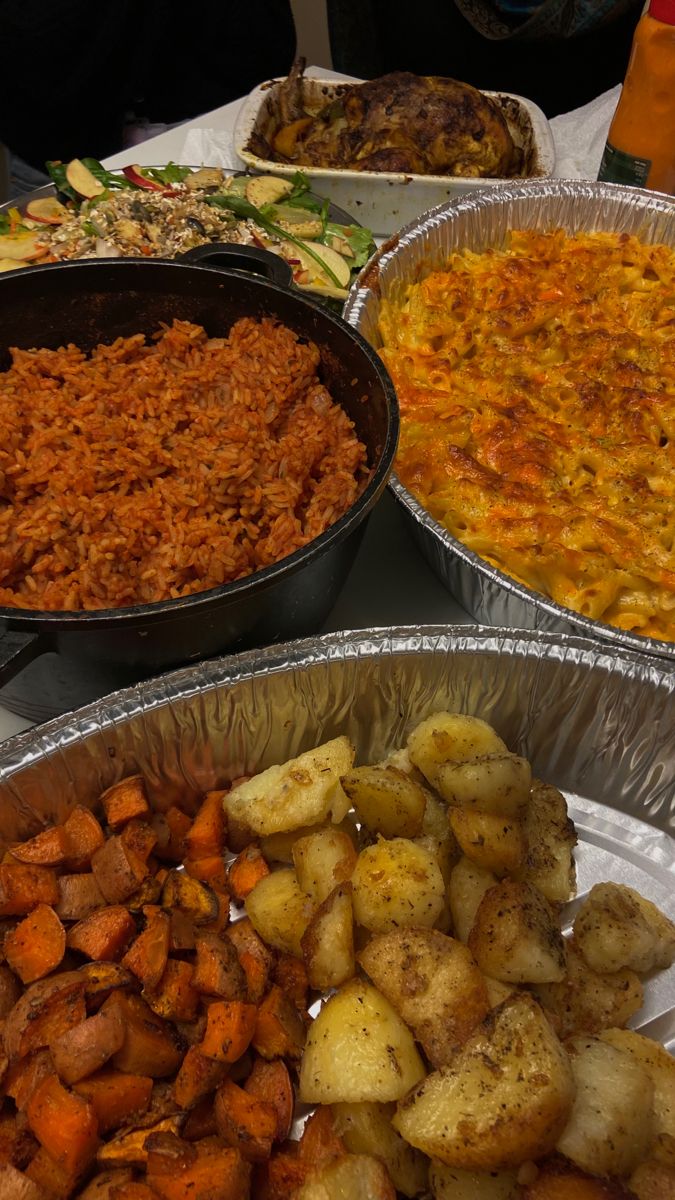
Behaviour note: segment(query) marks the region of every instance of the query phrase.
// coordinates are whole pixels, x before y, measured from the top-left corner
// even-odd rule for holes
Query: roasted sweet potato
[[[97,1159],[99,1164],[107,1166],[130,1166],[141,1167],[146,1164],[148,1157],[148,1148],[145,1143],[155,1134],[178,1133],[182,1122],[182,1114],[160,1118],[152,1124],[129,1130],[123,1130],[99,1148]]]
[[[223,1000],[210,1003],[207,1013],[207,1024],[203,1040],[199,1048],[204,1055],[226,1063],[232,1063],[239,1059],[249,1046],[256,1027],[257,1011],[254,1005],[238,1000]]]
[[[135,817],[121,830],[120,837],[126,847],[147,863],[157,843],[157,834],[151,825],[144,820]]]
[[[52,868],[16,863],[0,863],[0,916],[26,915],[40,904],[56,906],[59,901],[59,889],[55,872]]]
[[[314,1168],[322,1166],[343,1156],[347,1153],[344,1142],[337,1132],[334,1115],[329,1107],[319,1106],[308,1118],[304,1126],[298,1149],[299,1159]]]
[[[292,955],[281,953],[278,958],[273,968],[272,979],[289,997],[300,1011],[305,1011],[307,1007],[309,984],[307,969],[301,960]]]
[[[44,1190],[47,1195],[55,1197],[59,1200],[65,1200],[75,1189],[78,1179],[77,1175],[73,1175],[60,1164],[54,1160],[44,1147],[40,1146],[25,1170],[25,1174]]]
[[[141,997],[118,990],[112,993],[103,1006],[104,1010],[119,1014],[125,1030],[125,1039],[121,1048],[113,1057],[112,1064],[116,1069],[127,1073],[162,1078],[171,1074],[178,1068],[183,1056],[183,1048],[175,1030],[152,1011]]]
[[[235,900],[243,901],[256,885],[260,879],[269,874],[269,867],[259,847],[254,844],[245,848],[230,865],[228,877],[230,890]]]
[[[211,855],[198,859],[185,858],[183,864],[185,872],[193,878],[207,884],[217,892],[226,893],[228,886],[228,871],[222,855]]]
[[[112,836],[93,854],[91,863],[94,876],[106,901],[114,904],[122,902],[137,890],[148,872],[146,863],[127,847],[120,836]]]
[[[122,779],[105,791],[100,798],[109,827],[116,832],[134,818],[150,818],[150,808],[147,798],[144,779],[141,775],[137,774]]]
[[[144,987],[152,989],[159,984],[167,964],[169,950],[170,928],[170,916],[156,905],[147,905],[142,909],[146,924],[144,929],[134,941],[124,957],[123,964],[140,980]]]
[[[224,791],[209,791],[205,796],[188,832],[185,837],[185,857],[194,860],[221,853],[224,847],[226,826],[223,804]]]
[[[13,1099],[19,1112],[24,1111],[33,1092],[39,1083],[48,1075],[54,1074],[54,1065],[49,1048],[45,1047],[25,1057],[17,1060],[9,1067],[4,1080],[4,1092]]]
[[[21,863],[49,867],[57,867],[65,863],[68,855],[68,839],[63,826],[55,826],[40,832],[34,837],[28,840],[10,847],[12,856]]]
[[[277,1115],[277,1125],[275,1140],[284,1141],[288,1136],[292,1125],[294,1106],[294,1093],[288,1069],[282,1059],[267,1061],[256,1057],[253,1067],[244,1084],[244,1091],[272,1105]]]
[[[219,910],[217,898],[212,888],[182,872],[170,870],[165,881],[162,892],[162,906],[169,909],[176,907],[188,915],[193,921],[195,925],[200,926],[216,919]]]
[[[79,969],[79,974],[83,978],[85,986],[85,994],[88,1011],[99,1008],[112,992],[119,988],[126,989],[131,987],[134,982],[134,977],[128,970],[119,963],[111,962],[86,962]]]
[[[110,1200],[157,1200],[157,1194],[149,1185],[138,1180],[133,1180],[115,1185],[112,1190]]]
[[[179,909],[173,909],[170,914],[169,952],[176,953],[195,949],[195,927],[190,917]]]
[[[197,1046],[191,1046],[186,1053],[173,1085],[173,1095],[177,1104],[184,1109],[191,1108],[203,1097],[214,1091],[223,1081],[227,1074],[228,1066],[219,1060],[205,1056]]]
[[[25,984],[31,983],[50,973],[60,964],[65,952],[66,940],[65,930],[57,914],[50,905],[40,904],[6,936],[4,944],[5,955],[9,965]]]
[[[196,1018],[199,1008],[200,996],[192,984],[193,968],[191,964],[181,960],[169,958],[159,984],[153,988],[144,988],[143,995],[152,1010],[160,1016],[169,1020],[191,1022]]]
[[[234,946],[246,976],[249,998],[252,1003],[258,1003],[267,989],[269,978],[275,959],[273,952],[268,948],[253,928],[249,918],[245,918],[228,927],[226,934]]]
[[[164,813],[156,813],[152,816],[151,825],[157,837],[155,848],[155,855],[163,861],[180,863],[186,855],[185,838],[192,825],[191,818],[176,806],[172,806]]]
[[[198,1101],[194,1107],[188,1111],[185,1122],[182,1128],[181,1135],[186,1141],[200,1141],[205,1138],[217,1136],[217,1128],[213,1106],[213,1096],[209,1094]]]
[[[239,961],[235,947],[230,940],[221,938],[217,933],[200,932],[195,941],[196,957],[194,974],[192,983],[198,992],[219,997],[223,999],[247,999],[247,984],[245,972]]]
[[[66,1084],[73,1084],[99,1070],[122,1046],[125,1035],[123,1023],[118,1013],[109,1010],[100,1012],[90,1017],[52,1041],[50,1047],[55,1068],[61,1080]]]
[[[90,960],[117,960],[136,933],[136,923],[126,908],[112,905],[98,910],[72,927],[68,932],[66,942],[68,948],[83,954]]]
[[[39,1185],[9,1163],[0,1164],[0,1197],[4,1200],[45,1200],[45,1192]]]
[[[8,1111],[3,1111],[0,1115],[0,1163],[8,1162],[20,1169],[25,1169],[38,1147],[38,1144],[30,1131],[26,1128],[25,1123],[21,1116]]]
[[[165,1200],[245,1200],[249,1197],[250,1165],[244,1161],[237,1149],[213,1147],[208,1153],[198,1153],[194,1161],[180,1169],[174,1164],[165,1162],[161,1156],[153,1154],[149,1157],[147,1176],[148,1183]]]
[[[66,840],[67,857],[65,862],[66,870],[73,872],[90,871],[91,859],[96,850],[103,845],[105,839],[102,827],[96,817],[88,808],[81,806],[75,806],[62,826]]]
[[[73,1090],[89,1101],[96,1115],[100,1134],[106,1133],[138,1118],[146,1112],[150,1103],[153,1086],[153,1080],[149,1076],[137,1075],[107,1069],[89,1076],[73,1085]]]
[[[259,1006],[252,1042],[254,1048],[264,1059],[272,1059],[282,1057],[297,1059],[301,1057],[306,1035],[305,1026],[298,1010],[292,1001],[277,985],[273,985]]]
[[[265,1161],[270,1155],[273,1141],[277,1133],[278,1122],[276,1110],[272,1104],[249,1093],[230,1080],[225,1080],[216,1093],[214,1105],[219,1136],[229,1145],[238,1149],[246,1160],[252,1162]]]
[[[56,911],[62,921],[71,920],[78,921],[84,919],[96,910],[104,907],[106,902],[97,881],[91,872],[77,874],[63,875],[58,878],[58,890],[59,894]]]
[[[129,1168],[114,1169],[99,1171],[79,1194],[79,1200],[113,1200],[113,1192],[115,1188],[132,1180],[134,1172]]]
[[[79,972],[65,972],[33,983],[28,987],[7,1016],[4,1031],[5,1052],[11,1062],[45,1046],[49,1046],[54,1039],[81,1022],[86,1016],[85,999],[85,980]]]
[[[33,1093],[27,1106],[27,1115],[30,1128],[50,1156],[73,1177],[79,1176],[95,1158],[98,1141],[98,1125],[92,1106],[82,1097],[63,1087],[56,1075],[46,1076]]]
[[[19,998],[21,994],[21,987],[18,980],[8,966],[2,964],[0,967],[0,1020],[5,1018]]]

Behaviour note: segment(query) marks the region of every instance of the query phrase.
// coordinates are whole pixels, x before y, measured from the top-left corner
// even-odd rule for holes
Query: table
[[[324,627],[324,632],[392,625],[448,623],[469,624],[472,620],[438,581],[414,543],[391,495],[387,493],[373,512],[349,577]],[[171,161],[198,164],[202,162],[238,169],[244,166],[233,151],[232,130],[241,101],[235,101],[150,139],[105,160],[105,165],[114,169],[135,161],[144,166]],[[556,176],[564,178],[595,178],[619,92],[618,86],[574,112],[557,117],[551,122],[556,148]],[[0,740],[29,727],[32,723],[0,707]],[[348,79],[350,77],[312,67],[310,73],[326,78]]]

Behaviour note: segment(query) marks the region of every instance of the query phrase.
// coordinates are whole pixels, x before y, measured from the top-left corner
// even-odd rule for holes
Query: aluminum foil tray
[[[0,748],[0,837],[6,841],[25,837],[63,816],[76,803],[90,804],[104,789],[129,772],[142,771],[157,804],[164,808],[180,795],[198,793],[283,760],[342,732],[354,739],[359,762],[371,761],[403,743],[410,728],[424,716],[443,708],[476,714],[493,724],[511,749],[529,758],[537,775],[565,790],[578,832],[578,898],[568,906],[567,921],[594,881],[613,880],[634,886],[675,919],[675,673],[664,663],[578,638],[496,629],[433,626],[333,634],[213,661],[177,671],[116,694],[8,740]],[[646,1004],[632,1024],[671,1047],[675,1047],[675,967],[646,984]]]
[[[408,285],[445,265],[450,254],[464,247],[478,251],[502,244],[510,228],[562,228],[571,233],[610,230],[635,234],[648,243],[661,242],[675,246],[675,198],[617,185],[578,181],[549,180],[501,186],[496,190],[476,193],[432,209],[397,233],[373,256],[352,289],[343,314],[376,348],[381,345],[378,321],[381,298],[396,299]],[[394,474],[389,484],[419,546],[433,570],[466,611],[480,623],[580,634],[602,639],[630,649],[675,660],[675,643],[643,637],[577,614],[517,582],[462,545],[420,505]]]

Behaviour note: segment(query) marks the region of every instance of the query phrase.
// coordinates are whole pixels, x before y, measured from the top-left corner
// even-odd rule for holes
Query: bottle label
[[[598,180],[625,184],[642,187],[646,186],[651,164],[651,160],[634,156],[618,149],[607,141],[598,174]]]

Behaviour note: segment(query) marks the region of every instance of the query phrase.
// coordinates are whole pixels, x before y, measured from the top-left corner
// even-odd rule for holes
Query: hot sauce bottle
[[[599,180],[628,184],[675,194],[675,0],[650,0],[649,8],[640,18],[634,35],[629,63],[620,97],[610,128],[598,176]]]

